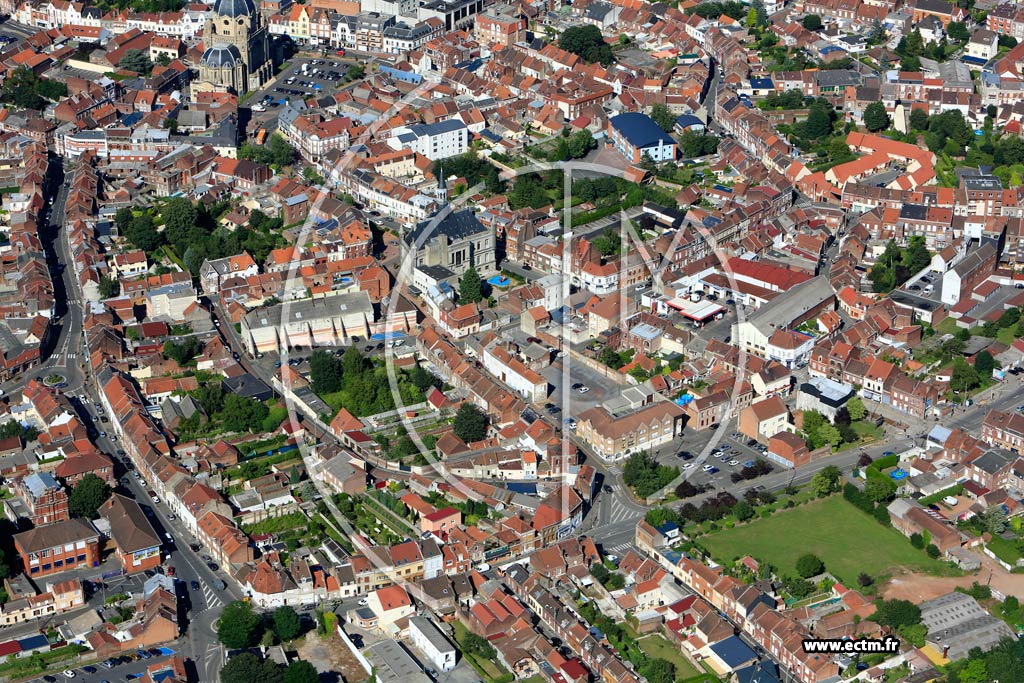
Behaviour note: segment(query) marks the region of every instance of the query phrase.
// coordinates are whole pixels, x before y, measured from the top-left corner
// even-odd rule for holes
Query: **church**
[[[251,90],[257,90],[272,77],[273,69],[270,53],[268,30],[259,11],[252,0],[217,0],[213,10],[206,20],[203,36],[205,50],[199,62],[199,79],[193,89],[199,91],[229,91],[239,95]]]

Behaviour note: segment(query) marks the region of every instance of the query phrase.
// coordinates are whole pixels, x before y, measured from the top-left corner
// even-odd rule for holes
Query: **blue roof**
[[[683,114],[676,118],[675,125],[679,127],[684,128],[697,125],[704,126],[704,122],[697,117],[691,114]]]
[[[776,665],[769,661],[762,660],[742,669],[735,671],[736,675],[737,683],[779,683],[780,681]]]
[[[763,89],[774,88],[773,81],[769,78],[766,77],[762,78],[750,78],[750,84],[752,88]]]
[[[737,636],[732,636],[710,646],[713,652],[727,665],[731,668],[735,668],[757,658],[756,653],[752,650]]]
[[[536,495],[537,491],[536,483],[510,483],[506,485],[510,491],[527,495]]]
[[[660,526],[656,530],[663,534],[667,534],[673,531],[678,531],[679,528],[677,524],[673,522],[667,522]]]
[[[842,48],[837,46],[828,46],[820,50],[820,53],[823,55],[830,54],[834,52],[841,52],[845,53],[847,51]]]
[[[985,65],[989,60],[967,55],[965,55],[960,58],[964,63],[973,64],[981,66]]]
[[[23,652],[27,652],[33,650],[46,647],[50,644],[45,636],[40,634],[31,636],[17,640]]]
[[[610,123],[621,135],[627,139],[632,146],[640,149],[655,146],[661,143],[675,145],[675,140],[661,129],[647,114],[636,112],[631,112],[618,115],[610,119]]]

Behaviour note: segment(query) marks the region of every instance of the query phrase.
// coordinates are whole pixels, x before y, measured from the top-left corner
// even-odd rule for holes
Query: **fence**
[[[358,649],[345,632],[339,619],[339,622],[336,628],[339,637],[364,669],[368,675],[373,675],[373,667],[365,657]]]

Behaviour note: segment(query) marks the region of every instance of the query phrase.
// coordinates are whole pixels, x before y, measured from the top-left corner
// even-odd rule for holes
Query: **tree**
[[[644,659],[643,664],[639,667],[639,671],[644,678],[650,683],[673,683],[675,680],[675,675],[676,671],[675,666],[672,662],[659,658]]]
[[[755,512],[752,506],[747,501],[740,501],[733,507],[733,513],[739,521],[746,521],[754,517]]]
[[[272,659],[262,660],[256,654],[245,652],[236,655],[229,660],[221,670],[220,675],[220,683],[283,683],[283,675],[279,666]]]
[[[149,254],[160,248],[164,243],[164,238],[162,234],[156,230],[152,217],[147,213],[144,212],[133,219],[127,230],[124,234],[126,238],[138,248]]]
[[[223,426],[226,430],[236,432],[254,432],[260,430],[263,422],[269,416],[269,409],[265,403],[233,393],[228,393],[224,398],[224,404],[219,416]]]
[[[967,42],[970,38],[970,32],[963,22],[954,22],[949,22],[947,29],[948,36],[955,41],[961,43]]]
[[[804,28],[810,31],[817,31],[821,29],[823,24],[820,16],[813,14],[809,14],[803,18],[802,23]]]
[[[492,660],[496,655],[494,648],[486,639],[474,633],[467,633],[463,640],[463,649],[466,653],[477,656],[486,660]]]
[[[866,414],[866,409],[863,400],[858,396],[852,396],[847,402],[845,406],[852,421],[857,421],[863,419]]]
[[[921,619],[921,611],[919,607],[910,601],[898,599],[883,599],[875,601],[876,613],[869,618],[881,625],[896,628],[918,624]]]
[[[652,120],[665,132],[672,132],[676,118],[671,112],[665,104],[661,103],[656,103],[651,107],[649,115]]]
[[[129,49],[124,54],[118,65],[119,68],[141,74],[148,74],[152,69],[153,65],[148,53],[138,49]]]
[[[867,587],[872,585],[874,581],[873,577],[865,572],[860,572],[857,577],[857,583],[862,587]]]
[[[471,266],[465,272],[459,282],[459,299],[460,303],[478,303],[483,299],[482,286],[482,281],[478,272],[475,268]]]
[[[719,140],[717,136],[697,133],[692,130],[686,130],[680,137],[680,148],[683,154],[689,157],[698,157],[713,154],[718,148]]]
[[[273,614],[273,629],[279,640],[283,642],[292,640],[300,635],[301,631],[301,621],[297,612],[291,606],[281,606],[276,609]]]
[[[877,503],[885,502],[890,500],[895,496],[897,489],[895,482],[889,477],[874,477],[868,479],[864,487],[865,494]]]
[[[267,144],[258,147],[249,143],[243,144],[239,151],[239,157],[253,160],[260,163],[281,167],[289,165],[298,158],[298,152],[278,133],[274,133],[268,139]]]
[[[801,556],[797,559],[795,567],[798,574],[805,579],[821,574],[825,568],[823,561],[812,553],[808,553]]]
[[[1007,527],[1007,515],[1001,506],[995,505],[989,507],[979,515],[979,520],[981,527],[994,536],[1000,535],[1006,531]]]
[[[590,570],[590,573],[599,583],[604,584],[607,580],[610,573],[606,566],[600,563],[594,563]]]
[[[182,197],[176,197],[167,201],[160,213],[163,219],[165,239],[174,246],[179,248],[187,243],[192,233],[196,228],[198,213],[190,200]]]
[[[600,29],[595,25],[571,26],[561,34],[559,41],[559,47],[577,55],[589,63],[599,62],[606,67],[614,61],[614,55],[611,46],[606,43]]]
[[[290,663],[284,671],[283,683],[319,683],[319,673],[315,667],[307,661],[297,660]]]
[[[864,115],[864,122],[869,131],[874,132],[887,129],[890,124],[890,119],[887,113],[884,103],[877,101],[871,103],[865,108]]]
[[[826,443],[834,447],[839,446],[842,442],[842,434],[838,428],[830,424],[825,424],[818,432],[819,437]]]
[[[955,392],[966,392],[980,385],[980,381],[979,374],[975,368],[967,363],[961,356],[954,360],[950,381],[950,388]]]
[[[995,361],[990,352],[983,350],[975,356],[975,361],[974,366],[979,378],[986,378],[991,377],[992,373],[995,368]]]
[[[254,646],[259,642],[262,635],[263,628],[261,616],[253,610],[251,603],[238,600],[227,604],[222,611],[217,626],[217,638],[227,649],[241,649]]]
[[[813,140],[818,140],[827,137],[832,133],[833,127],[833,117],[834,113],[831,104],[823,98],[819,98],[813,102],[809,108],[807,118],[804,124],[804,131],[807,137]]]
[[[836,491],[840,486],[842,474],[838,467],[829,465],[818,472],[813,476],[811,483],[811,488],[817,497],[824,497]]]
[[[488,425],[488,416],[474,404],[467,402],[462,402],[455,416],[453,426],[454,434],[467,443],[479,441],[486,437]]]
[[[98,284],[101,297],[105,299],[117,296],[120,292],[120,281],[107,275],[101,276]]]
[[[941,553],[938,547],[934,543],[930,543],[926,548],[926,552],[929,557],[933,559],[938,559]]]
[[[588,129],[583,128],[570,136],[568,140],[568,149],[570,158],[575,159],[579,159],[585,157],[592,149],[596,148],[597,143],[594,139],[593,135]]]
[[[98,510],[106,500],[110,497],[111,489],[106,482],[94,474],[88,473],[73,488],[68,499],[68,507],[72,515],[91,519],[95,519],[98,515]]]
[[[928,129],[929,117],[926,110],[919,108],[913,108],[910,114],[910,125],[912,129],[919,131],[924,131]]]
[[[26,67],[18,67],[9,74],[3,85],[3,100],[21,108],[38,110],[43,108],[47,101],[38,93],[39,79],[35,73]]]
[[[920,549],[924,549],[925,545],[924,537],[919,533],[914,532],[909,538],[911,545],[915,548]]]
[[[179,342],[169,341],[165,342],[163,352],[165,356],[182,366],[189,364],[192,360],[200,351],[200,343],[196,337],[192,336],[187,336]]]

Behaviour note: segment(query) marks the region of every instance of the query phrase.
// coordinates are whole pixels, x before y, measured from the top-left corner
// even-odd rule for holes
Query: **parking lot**
[[[291,100],[305,100],[313,97],[318,98],[331,94],[345,82],[345,76],[351,64],[337,59],[324,58],[320,59],[298,59],[291,62],[262,90],[253,95],[250,100],[255,120],[267,120],[276,118],[278,108]]]
[[[765,460],[766,447],[755,442],[752,446],[746,437],[736,431],[721,440],[703,466],[695,467],[691,458],[677,464],[688,473],[687,479],[695,485],[711,484],[717,489],[727,489],[733,485],[731,478],[732,473],[739,472],[745,467],[751,465],[759,459]]]
[[[31,683],[53,683],[64,680],[73,680],[85,683],[103,683],[115,680],[130,681],[141,678],[148,667],[163,661],[176,653],[173,649],[164,647],[138,651],[109,659],[97,664],[76,667],[31,679]]]

